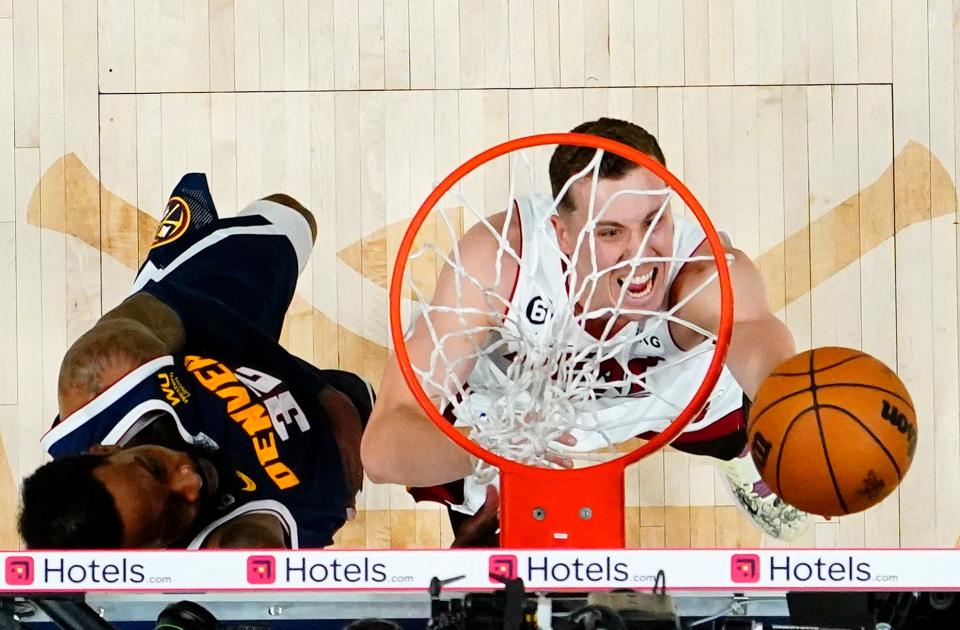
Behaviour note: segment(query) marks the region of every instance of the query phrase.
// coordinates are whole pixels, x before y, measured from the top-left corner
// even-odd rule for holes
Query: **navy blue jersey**
[[[183,442],[219,454],[235,474],[232,495],[220,498],[217,512],[208,516],[188,545],[196,548],[216,525],[249,512],[270,512],[282,520],[295,547],[319,547],[331,544],[333,533],[343,524],[349,499],[339,450],[319,394],[328,385],[348,395],[365,423],[372,407],[372,391],[362,379],[348,372],[318,369],[282,349],[277,340],[305,256],[303,243],[310,239],[306,221],[289,208],[262,200],[232,219],[218,219],[204,176],[193,174],[185,177],[174,191],[148,257],[138,275],[134,288],[158,297],[179,315],[187,337],[183,354],[158,358],[131,372],[50,431],[42,442],[52,456],[81,452],[96,444],[125,444],[152,421],[173,422]]]

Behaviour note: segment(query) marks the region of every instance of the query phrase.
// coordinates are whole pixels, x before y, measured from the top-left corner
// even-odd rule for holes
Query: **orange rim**
[[[434,406],[425,392],[410,363],[404,338],[400,309],[402,285],[408,257],[416,235],[436,203],[462,178],[487,162],[513,151],[549,144],[564,144],[604,150],[629,160],[653,172],[681,197],[696,217],[704,231],[717,267],[721,298],[721,314],[717,334],[716,349],[703,382],[687,405],[670,425],[657,436],[624,456],[590,467],[598,469],[622,469],[663,447],[673,440],[704,406],[723,368],[733,324],[733,293],[723,245],[705,210],[685,185],[656,160],[627,145],[595,135],[575,133],[552,133],[533,135],[514,139],[489,148],[465,162],[447,176],[425,200],[412,219],[401,242],[392,276],[389,297],[391,335],[400,369],[413,395],[434,423],[451,439],[471,454],[505,471],[534,467],[504,458],[484,449],[456,430]]]

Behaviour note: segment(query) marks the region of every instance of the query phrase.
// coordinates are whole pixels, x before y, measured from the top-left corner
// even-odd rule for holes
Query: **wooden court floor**
[[[62,355],[71,342],[125,296],[172,185],[187,171],[207,172],[221,214],[231,215],[259,196],[281,191],[297,197],[317,215],[321,233],[290,311],[283,338],[287,348],[320,366],[353,370],[376,382],[388,355],[386,282],[405,223],[433,184],[466,158],[499,141],[533,132],[562,131],[600,114],[630,118],[658,135],[671,168],[699,197],[718,226],[760,263],[775,308],[803,348],[840,344],[863,349],[893,366],[908,385],[919,413],[920,441],[913,467],[898,492],[868,512],[817,523],[797,545],[824,547],[952,546],[960,530],[960,382],[956,173],[960,162],[960,0],[211,0],[0,0],[0,547],[18,547],[14,523],[18,481],[44,461],[38,440],[56,413],[56,379]],[[627,472],[627,529],[630,546],[706,547],[771,545],[739,514],[710,463],[668,450],[650,457]],[[339,533],[338,545],[376,548],[446,545],[451,535],[438,505],[414,505],[403,488],[366,484],[358,518]],[[504,183],[493,177],[464,192],[479,202],[503,190]],[[542,155],[535,162],[537,182],[547,182]]]

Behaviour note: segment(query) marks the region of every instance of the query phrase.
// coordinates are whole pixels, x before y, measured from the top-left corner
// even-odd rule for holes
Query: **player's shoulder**
[[[715,313],[720,296],[717,282],[712,282],[701,292],[700,287],[717,273],[717,265],[712,256],[712,251],[708,243],[704,242],[693,253],[691,257],[712,257],[707,260],[688,261],[679,271],[671,287],[671,303],[675,303],[691,292],[698,292],[697,296],[690,301],[684,311],[707,309],[707,313]],[[747,253],[731,245],[728,238],[724,243],[724,250],[738,312],[751,312],[755,309],[767,309],[767,297],[763,275]]]
[[[709,257],[709,259],[701,260],[690,260],[683,264],[673,282],[682,284],[699,283],[717,271],[717,264],[713,256],[713,252],[708,242],[705,240],[690,254],[690,258],[698,258]],[[724,246],[724,254],[732,276],[736,276],[748,271],[752,272],[756,269],[755,265],[749,255],[743,251],[733,246],[728,237],[723,235],[722,242]]]
[[[475,266],[479,272],[479,266],[489,265],[495,261],[499,253],[508,246],[515,251],[520,251],[522,235],[521,222],[517,212],[502,211],[480,220],[467,230],[458,245],[459,254],[465,264]]]
[[[504,249],[507,244],[518,252],[520,248],[524,223],[549,221],[550,215],[555,213],[551,198],[546,195],[529,195],[515,198],[511,202],[509,209],[498,212],[479,220],[465,233],[461,243],[467,243],[475,250],[484,254],[494,254],[498,251]]]

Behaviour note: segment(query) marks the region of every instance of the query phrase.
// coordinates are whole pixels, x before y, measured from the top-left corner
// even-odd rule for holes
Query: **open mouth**
[[[632,279],[626,289],[627,296],[633,299],[641,299],[650,295],[654,287],[658,273],[659,268],[655,267],[643,275]],[[621,278],[617,280],[618,285],[622,288],[624,285],[625,278]]]

